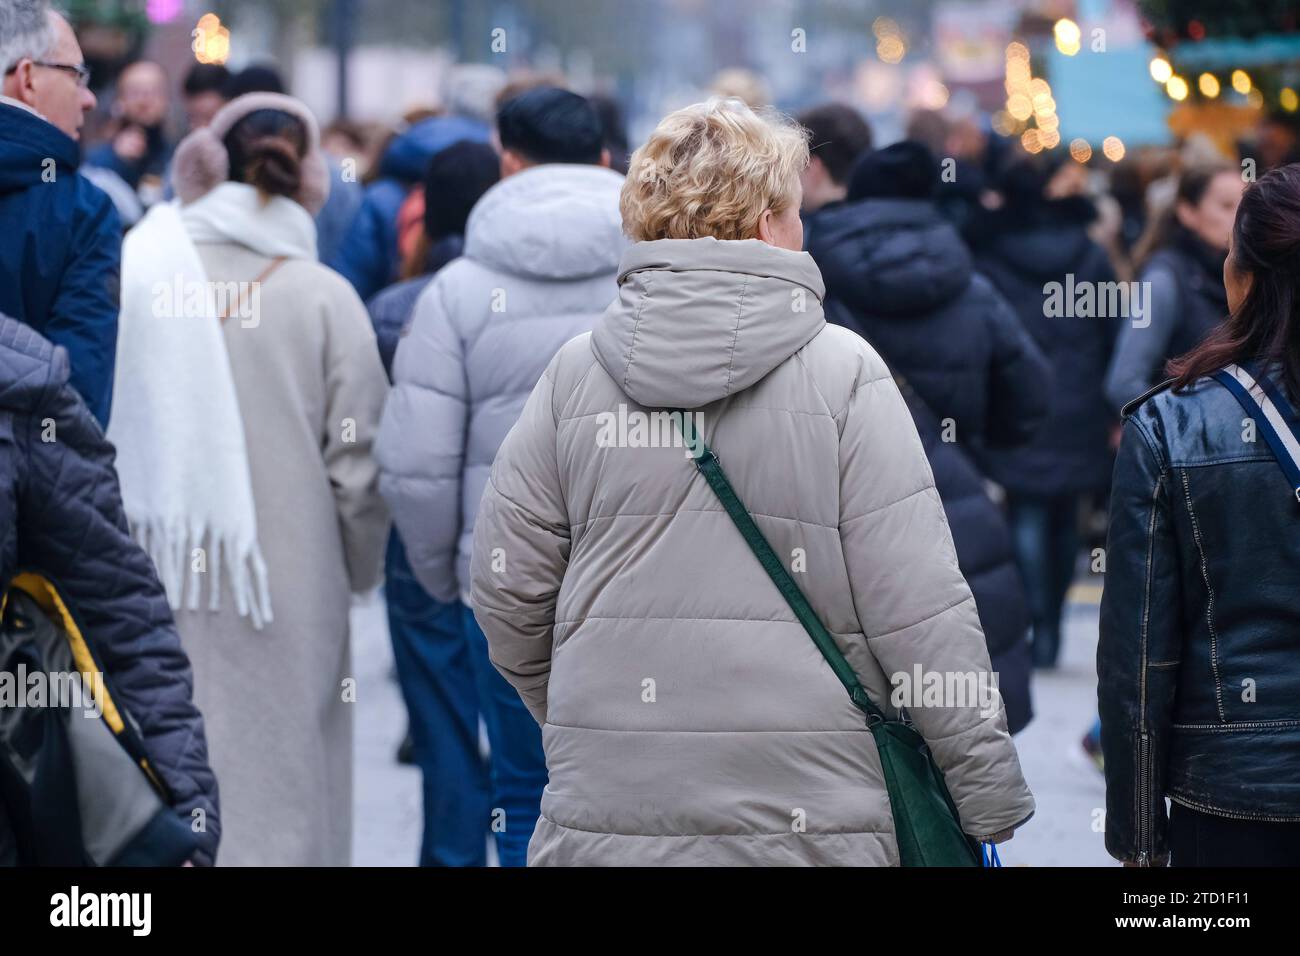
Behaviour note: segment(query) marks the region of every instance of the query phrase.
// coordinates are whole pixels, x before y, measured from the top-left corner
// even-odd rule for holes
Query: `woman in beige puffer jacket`
[[[670,114],[633,158],[622,200],[625,230],[635,240],[620,264],[620,293],[593,332],[572,340],[554,357],[496,458],[480,508],[473,546],[472,601],[496,666],[516,688],[542,727],[550,779],[529,853],[530,865],[898,865],[892,815],[873,738],[846,693],[657,410],[687,408],[742,499],[879,705],[893,713],[892,689],[922,675],[987,678],[990,666],[972,595],[959,570],[946,518],[911,417],[884,362],[861,337],[823,321],[821,275],[801,246],[798,173],[809,155],[802,130],[729,101],[712,102]],[[941,766],[967,834],[1004,839],[1034,811],[999,700],[919,698],[903,701]]]

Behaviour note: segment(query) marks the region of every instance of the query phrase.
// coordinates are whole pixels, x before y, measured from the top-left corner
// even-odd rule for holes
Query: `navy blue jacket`
[[[367,185],[361,206],[336,253],[322,260],[350,281],[361,298],[366,300],[397,279],[400,265],[398,248],[397,219],[402,205],[411,189],[421,183],[434,156],[446,147],[463,140],[487,142],[488,129],[477,121],[457,116],[431,118],[416,124],[393,140],[384,152],[376,179]]]
[[[121,231],[118,215],[106,194],[77,173],[79,154],[77,144],[53,125],[22,109],[0,102],[0,311],[29,325],[51,341],[66,348],[72,366],[71,382],[101,425],[107,424],[110,410],[117,334]]]
[[[0,585],[7,586],[17,571],[40,571],[56,583],[82,625],[118,701],[136,718],[149,759],[170,791],[177,814],[189,825],[193,809],[204,810],[207,831],[198,834],[201,850],[196,863],[212,863],[220,835],[217,784],[209,764],[202,718],[192,701],[192,675],[164,592],[149,557],[129,536],[113,462],[115,452],[77,394],[68,387],[67,353],[12,319],[0,315]]]
[[[1204,813],[1231,818],[1300,823],[1300,518],[1300,503],[1263,437],[1245,426],[1246,413],[1229,391],[1213,379],[1203,379],[1182,394],[1160,389],[1127,405],[1122,440],[1114,471],[1097,663],[1106,784],[1106,848],[1116,859],[1152,863],[1168,856],[1166,798]]]
[[[895,375],[905,379],[904,392],[926,450],[953,536],[961,570],[973,592],[1013,734],[1030,721],[1029,612],[1004,513],[988,496],[980,462],[989,446],[1004,447],[1027,443],[1046,416],[1051,386],[1051,369],[1011,309],[986,279],[973,273],[971,259],[956,230],[930,201],[880,198],[837,204],[815,214],[808,250],[820,267],[827,289],[826,316],[857,331],[877,349]]]
[[[1014,495],[1050,497],[1104,490],[1109,484],[1111,466],[1110,431],[1115,419],[1104,393],[1104,384],[1120,319],[1047,314],[1049,283],[1074,284],[1075,289],[1116,279],[1106,253],[1088,237],[1086,229],[1096,210],[1088,200],[1081,197],[1039,203],[1028,208],[1005,208],[983,218],[971,233],[977,265],[1012,305],[1027,330],[1051,364],[1054,374],[1048,421],[1028,444],[990,456],[990,475]]]

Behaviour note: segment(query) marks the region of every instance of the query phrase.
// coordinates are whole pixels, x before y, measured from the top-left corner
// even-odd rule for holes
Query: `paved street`
[[[1057,673],[1037,676],[1034,691],[1036,720],[1016,738],[1024,771],[1038,803],[1037,815],[1000,853],[1005,866],[1114,865],[1104,850],[1102,834],[1093,827],[1105,802],[1101,776],[1083,755],[1078,742],[1095,717],[1095,654],[1097,631],[1097,586],[1076,586],[1067,624],[1061,667]],[[401,867],[416,863],[420,831],[419,772],[395,763],[394,754],[405,728],[404,710],[392,672],[392,659],[381,598],[375,597],[353,610],[354,665],[358,681],[355,747],[355,794],[354,864]]]

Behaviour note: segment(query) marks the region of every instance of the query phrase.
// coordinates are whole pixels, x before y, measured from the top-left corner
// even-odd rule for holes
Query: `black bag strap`
[[[692,413],[676,409],[672,414],[679,419],[682,435],[698,469],[714,492],[754,555],[787,602],[794,614],[845,688],[854,704],[867,716],[869,726],[887,721],[886,716],[868,697],[856,673],[839,649],[829,631],[825,628],[799,587],[757,525],[729,481],[717,457],[700,436],[695,434]]]

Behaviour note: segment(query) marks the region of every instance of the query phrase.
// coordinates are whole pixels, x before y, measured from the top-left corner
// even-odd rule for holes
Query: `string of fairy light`
[[[1004,107],[992,116],[992,126],[1001,136],[1017,136],[1022,147],[1031,154],[1054,148],[1060,143],[1060,123],[1050,85],[1046,78],[1033,76],[1029,48],[1019,41],[1013,41],[1006,49],[1005,85],[1007,97]],[[1207,70],[1195,77],[1195,88],[1205,100],[1215,100],[1227,87],[1245,98],[1250,108],[1261,109],[1264,105],[1264,96],[1245,69],[1237,68],[1220,76]],[[1177,103],[1187,100],[1193,90],[1190,78],[1177,73],[1167,55],[1162,52],[1151,59],[1149,68],[1152,79],[1163,86],[1166,94]],[[1080,52],[1083,34],[1077,22],[1063,17],[1054,24],[1053,37],[1057,50],[1068,57]],[[1108,136],[1102,141],[1101,152],[1110,161],[1117,162],[1125,156],[1125,145],[1118,136]],[[1086,163],[1092,158],[1093,148],[1087,140],[1076,138],[1069,143],[1070,154],[1077,162]],[[1300,106],[1300,95],[1290,86],[1280,89],[1277,103],[1286,112],[1295,112]]]
[[[1178,74],[1167,55],[1159,52],[1149,63],[1149,71],[1152,79],[1164,87],[1165,93],[1173,100],[1179,102],[1187,100],[1192,88],[1188,77]],[[1233,69],[1225,78],[1233,91],[1245,97],[1250,107],[1260,110],[1264,105],[1264,95],[1255,85],[1250,75],[1243,69]],[[1207,71],[1196,76],[1196,89],[1203,98],[1210,100],[1218,98],[1225,84],[1217,74]],[[1285,86],[1278,92],[1278,104],[1285,112],[1296,112],[1300,105],[1300,96],[1293,87]]]

